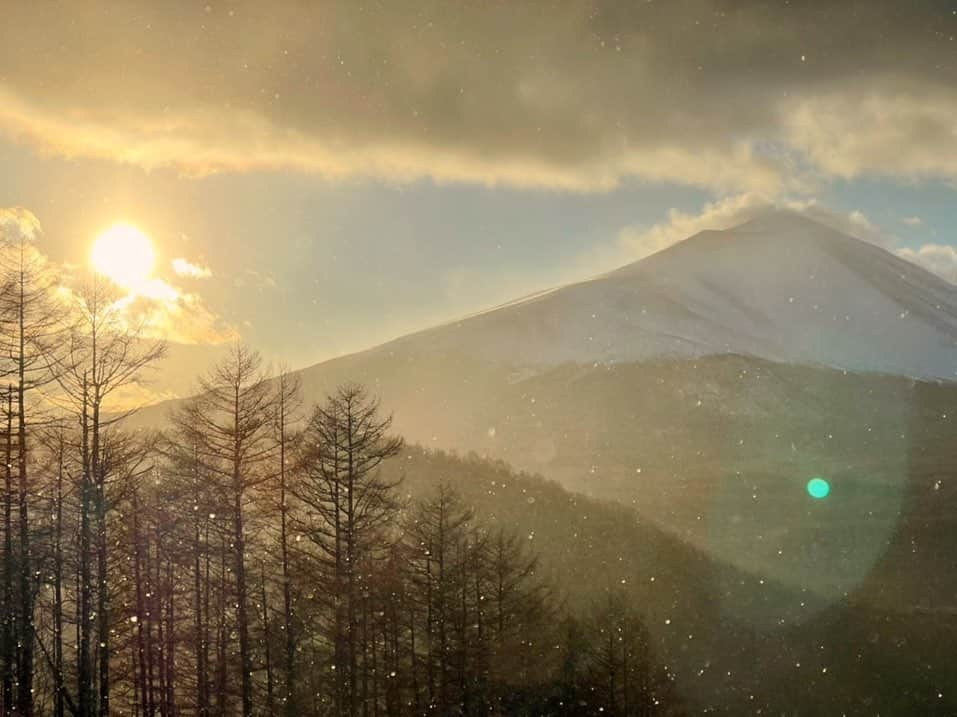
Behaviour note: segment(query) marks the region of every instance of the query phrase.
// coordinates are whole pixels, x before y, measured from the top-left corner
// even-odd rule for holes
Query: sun
[[[125,223],[116,223],[100,234],[94,242],[91,253],[91,262],[94,270],[108,278],[123,288],[134,290],[148,281],[152,274],[156,258],[153,244],[147,235],[135,226]]]

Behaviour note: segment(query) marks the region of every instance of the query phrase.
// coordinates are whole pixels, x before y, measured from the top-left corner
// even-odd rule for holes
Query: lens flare
[[[807,482],[807,492],[813,499],[820,500],[826,498],[830,492],[830,485],[827,480],[820,477],[815,477]]]

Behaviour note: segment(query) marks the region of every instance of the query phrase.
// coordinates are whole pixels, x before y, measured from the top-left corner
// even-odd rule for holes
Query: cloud
[[[884,232],[869,220],[863,212],[856,210],[846,213],[837,212],[822,205],[813,199],[774,200],[766,196],[749,193],[745,193],[706,203],[698,213],[688,213],[672,208],[664,221],[649,226],[633,225],[625,227],[619,232],[617,244],[621,255],[618,263],[637,260],[668,247],[704,230],[724,230],[740,225],[769,210],[780,209],[799,213],[849,235],[888,248],[897,241],[894,237]]]
[[[14,207],[10,208],[0,208],[0,239],[18,241],[22,239],[33,241],[39,236],[42,230],[40,223],[36,216],[28,210],[21,207]]]
[[[871,87],[841,87],[817,96],[800,98],[786,104],[783,112],[785,131],[789,145],[804,153],[812,164],[827,175],[848,179],[869,176],[905,177],[914,179],[957,178],[957,89],[910,78],[905,81],[889,78],[883,82],[871,81]]]
[[[903,224],[914,227],[922,225],[922,221],[921,217],[917,216],[908,216],[910,217],[905,217],[901,220]]]
[[[897,255],[934,273],[952,283],[957,284],[957,251],[953,246],[930,243],[921,246],[915,250],[910,248],[902,248],[896,251]]]
[[[196,176],[219,171],[299,170],[338,180],[373,177],[402,182],[422,179],[582,191],[608,190],[628,178],[700,186],[725,194],[756,193],[781,197],[813,189],[816,182],[871,173],[957,178],[954,126],[956,77],[948,43],[938,43],[928,29],[941,26],[944,8],[927,3],[902,12],[891,0],[807,3],[774,13],[757,1],[689,0],[667,3],[566,3],[545,12],[535,3],[448,3],[441,0],[401,0],[369,8],[347,0],[311,4],[298,2],[158,3],[142,0],[108,6],[93,0],[76,0],[67,11],[49,3],[17,3],[5,8],[0,34],[5,66],[0,84],[0,132],[54,153],[176,169]]]
[[[200,295],[185,291],[165,279],[154,276],[129,289],[112,284],[114,295],[110,298],[111,306],[116,310],[118,319],[125,325],[138,332],[141,338],[166,340],[177,344],[192,345],[218,345],[239,339],[238,331],[208,306]],[[63,273],[63,283],[58,289],[68,301],[82,305],[90,276],[84,271]]]
[[[752,194],[741,194],[705,204],[700,212],[692,214],[673,208],[669,210],[666,220],[648,227],[641,225],[633,225],[623,228],[619,233],[618,242],[632,260],[637,260],[663,249],[706,229],[725,229],[740,224],[749,219],[759,210],[767,206],[769,202],[767,198]]]
[[[195,264],[184,258],[174,258],[171,262],[172,267],[177,276],[193,279],[204,279],[212,276],[212,272],[210,268],[204,265]]]
[[[219,344],[236,340],[239,336],[238,332],[221,317],[207,306],[199,294],[186,291],[160,276],[153,276],[131,287],[116,287],[122,293],[116,303],[130,324],[140,326],[145,338],[161,339],[182,344]]]
[[[129,317],[129,321],[142,327],[144,337],[162,339],[181,344],[220,344],[235,340],[240,337],[237,331],[207,306],[199,295],[183,291],[159,279],[153,281],[152,290],[141,293],[131,293],[122,298],[119,303],[121,310]]]
[[[750,142],[739,140],[714,145],[678,138],[652,146],[634,146],[622,152],[607,153],[597,146],[593,156],[564,157],[533,149],[471,145],[469,136],[432,143],[429,132],[358,139],[345,145],[340,137],[333,140],[308,132],[285,128],[256,113],[237,111],[222,116],[205,112],[165,124],[134,112],[127,122],[97,118],[95,110],[72,108],[72,122],[50,116],[0,87],[0,131],[54,154],[112,160],[149,169],[172,168],[185,175],[201,177],[214,173],[288,170],[316,174],[333,181],[382,178],[405,183],[427,178],[437,181],[590,192],[614,189],[625,176],[725,190],[751,188],[774,192],[786,184],[781,169],[773,159],[761,156]]]
[[[160,277],[152,277],[133,288],[113,287],[115,294],[110,300],[118,320],[135,331],[144,339],[159,339],[186,345],[218,345],[239,339],[238,331],[208,306],[200,295],[185,291]],[[90,276],[84,271],[63,271],[63,283],[57,288],[66,302],[82,305]]]

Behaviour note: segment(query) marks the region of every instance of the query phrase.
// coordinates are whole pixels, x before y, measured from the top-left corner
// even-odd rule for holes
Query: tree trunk
[[[173,560],[168,558],[166,579],[167,591],[167,610],[166,614],[167,628],[167,636],[166,653],[167,665],[166,669],[167,679],[166,701],[168,717],[175,717],[176,713],[175,687],[176,683],[175,656],[176,639],[175,630],[175,607],[174,600],[175,594],[173,578]]]
[[[156,696],[159,714],[163,717],[168,717],[168,706],[166,700],[169,682],[167,672],[166,647],[166,628],[164,620],[164,585],[162,579],[162,568],[164,548],[157,530],[155,537],[156,551],[154,585],[150,615],[151,622],[155,619],[157,627],[156,648],[156,662],[158,681]]]
[[[362,657],[361,664],[361,693],[362,711],[363,717],[368,717],[369,686],[367,661],[368,653],[367,654],[369,640],[368,635],[368,609],[367,600],[364,596],[361,602],[361,653]]]
[[[136,605],[136,633],[137,653],[139,665],[139,689],[143,715],[152,716],[151,679],[151,671],[148,666],[149,656],[152,647],[148,644],[146,629],[147,611],[146,599],[147,589],[144,583],[144,569],[149,570],[145,564],[142,540],[140,533],[138,520],[139,510],[137,495],[134,488],[132,500],[133,512],[132,536],[134,549],[134,585]]]
[[[62,538],[63,532],[63,453],[64,449],[62,432],[57,434],[57,468],[55,492],[54,559],[54,570],[53,645],[54,717],[64,717],[63,637],[63,596],[62,592],[63,568]]]
[[[90,469],[88,395],[88,384],[84,377],[83,390],[83,408],[81,418],[81,443],[82,463],[80,513],[79,575],[78,626],[80,634],[77,674],[78,717],[90,717],[92,696],[91,649],[92,606],[90,560],[91,537],[90,531],[91,483]]]
[[[211,564],[209,534],[209,521],[208,516],[204,521],[204,536],[203,540],[204,552],[203,622],[202,640],[203,654],[203,664],[208,672],[210,663],[209,654],[209,648],[211,643],[210,634]],[[206,714],[201,714],[200,717],[207,717],[211,708],[211,684],[208,675],[204,675],[202,683],[204,690],[202,701],[206,708]]]
[[[227,689],[228,676],[227,671],[227,644],[228,636],[226,627],[227,571],[226,561],[227,549],[225,534],[221,540],[220,571],[220,587],[217,598],[217,613],[219,617],[217,629],[217,713],[220,717],[224,717],[227,713],[227,704],[228,700]]]
[[[197,672],[197,692],[196,696],[198,717],[208,717],[208,693],[207,688],[208,674],[206,635],[204,623],[203,596],[203,581],[200,542],[200,526],[197,519],[194,523],[194,593],[195,657]],[[208,619],[208,611],[205,618]]]
[[[107,528],[106,522],[107,504],[105,477],[101,458],[100,389],[94,372],[94,390],[92,410],[92,422],[91,471],[94,482],[94,501],[96,525],[98,645],[99,700],[98,711],[99,717],[109,717],[110,713],[110,611],[109,594]]]
[[[19,286],[18,325],[19,351],[17,365],[17,455],[20,549],[20,628],[19,645],[20,667],[17,687],[18,707],[21,717],[32,717],[34,706],[33,692],[34,664],[34,632],[35,628],[32,559],[29,528],[27,442],[25,395],[26,389],[25,324],[23,249],[21,244],[21,268]]]
[[[232,459],[233,477],[234,541],[237,601],[237,623],[240,657],[242,717],[252,717],[252,667],[249,640],[249,631],[247,597],[247,584],[245,562],[245,540],[243,510],[242,504],[244,491],[242,468],[242,448],[240,436],[240,384],[236,383],[234,395],[234,429],[235,440]]]
[[[234,545],[236,580],[237,627],[239,640],[241,679],[241,691],[242,717],[252,717],[252,683],[251,676],[252,668],[250,651],[247,597],[247,583],[245,565],[245,541],[242,508],[242,491],[238,487],[240,478],[237,474],[234,478],[237,486],[234,497]]]
[[[14,671],[16,661],[15,640],[15,614],[13,589],[14,581],[13,534],[12,512],[13,500],[13,475],[12,471],[13,449],[13,385],[8,387],[5,454],[4,515],[3,598],[2,631],[3,662],[2,667],[2,687],[3,715],[11,715],[14,711],[14,695],[13,691]]]
[[[267,714],[271,717],[275,717],[274,686],[271,652],[271,637],[268,602],[266,587],[265,565],[261,564],[261,592],[265,663],[267,696]]]
[[[285,405],[280,404],[280,541],[283,590],[284,671],[284,717],[294,717],[296,710],[294,697],[295,685],[295,638],[293,634],[292,615],[291,581],[288,542],[288,502],[286,486],[285,453]]]

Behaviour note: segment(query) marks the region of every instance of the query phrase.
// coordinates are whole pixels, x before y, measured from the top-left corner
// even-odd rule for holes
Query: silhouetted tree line
[[[415,501],[379,468],[403,450],[376,401],[357,385],[341,386],[321,404],[305,410],[294,375],[267,379],[257,354],[239,345],[199,382],[198,394],[175,410],[163,434],[126,429],[115,400],[163,356],[164,345],[147,339],[146,325],[132,324],[112,288],[95,279],[82,290],[64,292],[28,241],[20,237],[4,245],[0,293],[0,370],[2,374],[0,448],[4,455],[0,581],[0,699],[3,715],[163,715],[308,715],[673,714],[677,708],[668,674],[654,667],[648,635],[632,606],[614,592],[606,593],[590,615],[570,615],[555,586],[544,579],[525,538],[477,518],[448,482]]]

